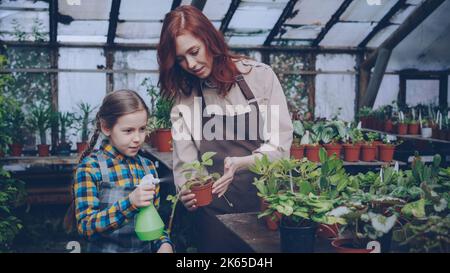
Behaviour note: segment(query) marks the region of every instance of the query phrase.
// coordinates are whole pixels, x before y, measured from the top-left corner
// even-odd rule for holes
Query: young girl
[[[159,185],[144,185],[136,187],[147,173],[151,173],[156,177],[156,170],[151,161],[138,155],[146,135],[146,130],[148,110],[142,98],[135,92],[127,90],[120,90],[109,94],[105,97],[96,117],[96,129],[88,148],[82,155],[74,177],[75,212],[78,232],[88,240],[88,252],[150,252],[169,253],[173,251],[171,242],[166,233],[158,240],[151,242],[140,241],[134,230],[134,219],[140,207],[145,207],[153,203],[158,209],[159,203]],[[101,132],[108,138],[103,142],[98,151],[92,152]]]

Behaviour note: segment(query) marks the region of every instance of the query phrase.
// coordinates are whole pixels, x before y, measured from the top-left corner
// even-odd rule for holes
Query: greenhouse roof
[[[212,21],[216,28],[222,31],[231,46],[253,47],[258,46],[311,46],[348,48],[367,47],[377,48],[416,8],[422,4],[423,0],[263,0],[217,0],[199,1],[181,0],[165,1],[143,0],[53,0],[42,1],[23,0],[0,0],[0,38],[5,41],[43,41],[67,44],[82,44],[105,45],[122,44],[126,45],[145,44],[157,45],[165,14],[179,5],[194,4],[202,7],[205,14]],[[40,33],[37,39],[35,33]]]

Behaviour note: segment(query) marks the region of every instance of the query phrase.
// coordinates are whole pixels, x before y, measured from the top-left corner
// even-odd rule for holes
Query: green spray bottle
[[[142,241],[150,241],[158,239],[162,236],[164,228],[164,223],[152,202],[148,207],[141,208],[136,218],[135,227],[135,231],[138,237]],[[159,178],[154,178],[152,174],[148,174],[142,178],[140,185],[152,184],[155,185],[159,183]]]

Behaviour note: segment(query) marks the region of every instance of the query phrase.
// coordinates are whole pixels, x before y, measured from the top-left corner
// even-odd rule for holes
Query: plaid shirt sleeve
[[[118,228],[127,220],[135,216],[138,210],[137,208],[132,205],[128,196],[122,198],[117,201],[111,206],[100,210],[97,188],[99,168],[98,164],[81,163],[78,168],[75,175],[74,188],[78,232],[88,238],[96,237],[100,233],[113,231]]]

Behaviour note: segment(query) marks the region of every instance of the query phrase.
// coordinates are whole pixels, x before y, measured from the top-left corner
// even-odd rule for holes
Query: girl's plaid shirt
[[[145,171],[138,158],[127,157],[118,152],[116,148],[107,143],[103,143],[98,151],[86,157],[78,166],[75,175],[74,188],[76,212],[77,226],[79,233],[91,240],[100,236],[101,233],[107,233],[115,230],[125,224],[137,214],[138,208],[132,205],[128,196],[124,196],[108,207],[100,210],[100,204],[97,186],[101,180],[101,173],[98,161],[98,153],[104,153],[110,176],[110,181],[121,187],[128,187],[132,188],[139,184],[140,179],[145,175]],[[161,187],[157,184],[153,201],[156,208],[159,208],[160,196],[159,191]],[[164,241],[172,244],[166,232],[164,234],[156,244],[156,250]],[[153,163],[149,160],[144,158],[143,164],[148,164],[151,174],[155,175],[156,171]]]

